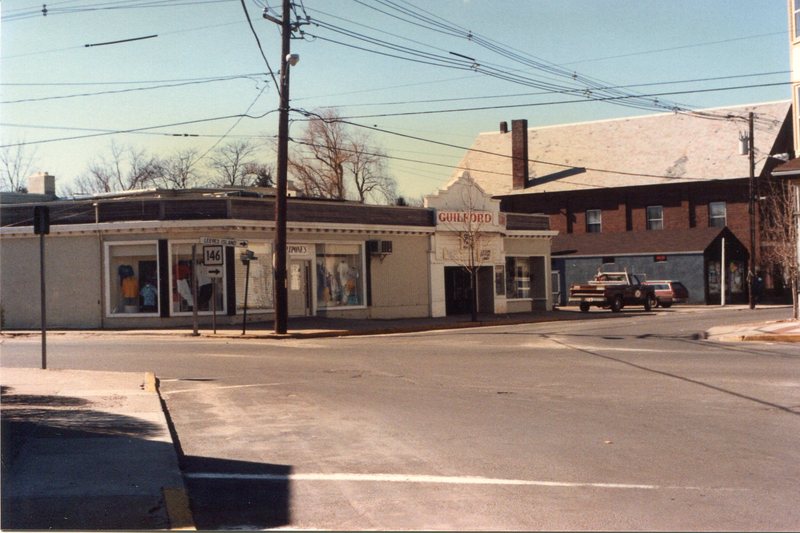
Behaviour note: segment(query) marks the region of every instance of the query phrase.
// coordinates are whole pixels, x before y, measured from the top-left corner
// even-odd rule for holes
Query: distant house
[[[553,268],[563,288],[568,280],[586,276],[587,261],[595,268],[608,261],[637,270],[651,279],[678,278],[693,287],[691,301],[713,303],[721,301],[719,280],[724,267],[728,302],[747,300],[746,277],[750,251],[749,194],[749,158],[739,153],[741,135],[748,130],[747,115],[754,112],[755,176],[764,180],[779,161],[767,156],[790,150],[792,139],[790,101],[712,109],[689,113],[671,113],[528,129],[526,120],[513,120],[511,132],[504,122],[498,132],[480,134],[458,166],[467,169],[484,190],[500,199],[503,210],[548,214],[552,229],[560,232],[553,242]],[[688,271],[675,258],[702,252],[703,260]],[[727,227],[725,265],[722,265],[721,230]],[[624,254],[614,243],[627,234]],[[716,227],[716,232],[689,231]],[[760,270],[768,271],[768,265],[759,265]],[[565,259],[581,257],[580,262]],[[561,290],[561,304],[566,296]],[[756,235],[756,252],[760,242]]]

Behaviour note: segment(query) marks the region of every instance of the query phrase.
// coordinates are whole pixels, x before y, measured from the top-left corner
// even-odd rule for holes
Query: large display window
[[[107,316],[134,315],[144,315],[159,316],[159,288],[157,242],[121,242],[121,243],[105,243],[106,271],[106,301]]]
[[[274,306],[274,293],[273,289],[274,279],[272,264],[272,244],[268,242],[250,241],[247,248],[237,247],[235,261],[236,297],[236,309],[238,314],[244,310],[245,290],[247,288],[247,303],[248,313],[272,310]],[[241,261],[241,255],[247,250],[251,251],[256,259],[249,262],[249,281],[248,276],[247,265]]]
[[[192,243],[171,242],[170,246],[171,308],[171,315],[190,314],[194,312],[195,298],[192,285],[196,275],[197,281],[197,312],[202,313],[211,313],[215,308],[217,313],[224,313],[226,300],[224,279],[225,265],[205,265],[203,261],[203,248],[201,244],[196,244],[196,272],[193,271]]]
[[[365,302],[363,244],[343,244],[336,243],[332,244],[316,244],[316,270],[317,308],[325,308],[352,306],[363,306]]]
[[[524,257],[507,257],[506,262],[506,297],[509,299],[526,299],[531,298],[531,263],[530,258]]]

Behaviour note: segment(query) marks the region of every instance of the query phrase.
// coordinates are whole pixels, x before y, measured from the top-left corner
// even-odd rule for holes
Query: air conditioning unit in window
[[[386,256],[392,253],[393,245],[392,241],[380,240],[368,240],[367,243],[367,250],[370,255]]]

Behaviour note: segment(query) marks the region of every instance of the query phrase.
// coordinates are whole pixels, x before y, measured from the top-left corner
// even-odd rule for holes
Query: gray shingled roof
[[[494,195],[519,194],[667,183],[730,179],[747,177],[749,173],[748,158],[739,154],[739,135],[747,130],[746,116],[752,110],[755,114],[756,173],[760,172],[766,154],[771,153],[778,133],[790,110],[790,101],[775,102],[702,111],[720,118],[732,114],[746,120],[700,118],[695,115],[671,113],[528,129],[530,178],[534,184],[525,190],[512,191],[511,133],[481,133],[455,170],[454,177],[466,168],[483,189]],[[592,169],[621,171],[625,173],[603,172]]]
[[[702,253],[723,233],[730,239],[734,239],[732,233],[725,228],[711,227],[682,229],[666,231],[638,231],[610,233],[561,234],[552,239],[552,257],[565,256],[604,256],[650,254]]]

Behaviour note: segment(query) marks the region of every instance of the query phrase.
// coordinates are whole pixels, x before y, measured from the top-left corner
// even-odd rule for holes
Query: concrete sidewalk
[[[0,377],[2,385],[2,529],[113,530],[194,529],[176,452],[152,374],[3,368]]]
[[[287,334],[280,335],[275,333],[272,321],[248,322],[244,334],[242,325],[219,325],[215,333],[208,322],[208,317],[203,317],[198,327],[198,336],[211,338],[252,339],[313,338],[421,332],[439,330],[592,319],[600,320],[652,314],[639,309],[625,309],[622,314],[608,311],[593,311],[589,313],[581,313],[576,306],[567,306],[551,311],[537,311],[525,313],[479,315],[477,321],[472,321],[469,315],[396,319],[352,319],[317,316],[313,317],[293,317],[289,319]],[[716,327],[706,332],[706,338],[723,342],[746,341],[800,342],[800,322],[785,320],[774,322],[756,322],[744,326]],[[75,333],[90,335],[194,336],[192,324],[179,328],[141,329],[68,330],[48,329],[48,336]],[[654,313],[694,313],[709,310],[710,306],[702,305],[681,305],[666,309],[655,309]],[[17,336],[40,335],[39,331],[2,331],[0,336]],[[730,305],[725,308],[751,312],[747,305]],[[792,312],[788,306],[781,305],[787,308],[787,317]]]
[[[751,341],[764,342],[800,342],[800,321],[783,320],[770,322],[756,323],[746,325],[724,326],[720,326],[709,329],[707,332],[707,339],[722,342]]]

